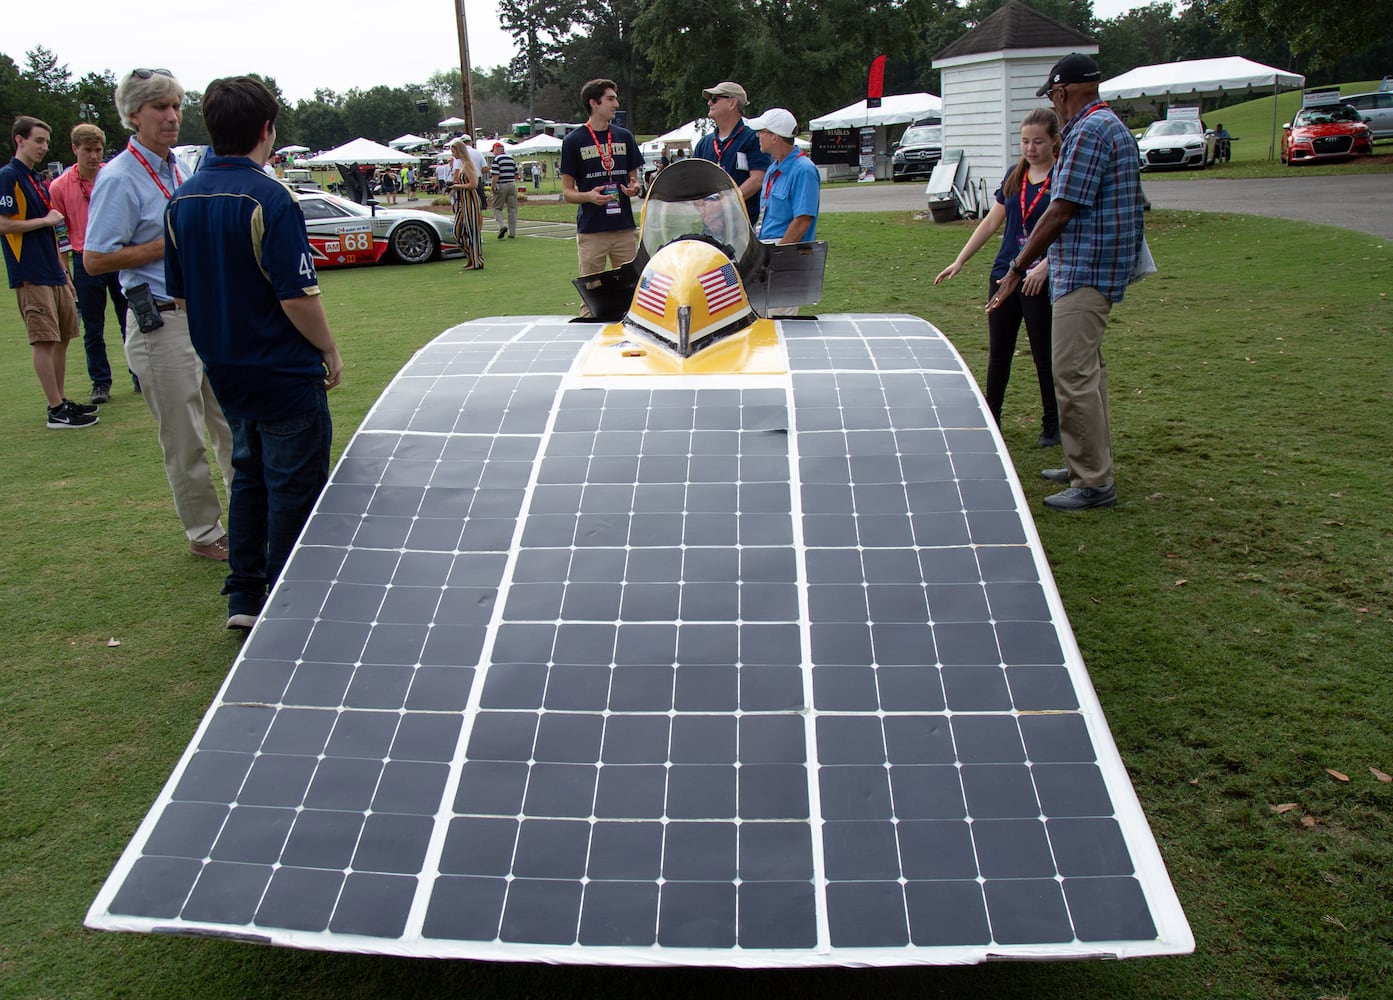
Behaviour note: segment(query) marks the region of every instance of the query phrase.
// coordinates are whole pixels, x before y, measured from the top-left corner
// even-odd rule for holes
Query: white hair
[[[171,96],[181,104],[185,93],[180,83],[166,72],[154,71],[144,78],[133,70],[119,84],[114,95],[114,102],[119,118],[128,131],[137,131],[130,118],[147,103]]]

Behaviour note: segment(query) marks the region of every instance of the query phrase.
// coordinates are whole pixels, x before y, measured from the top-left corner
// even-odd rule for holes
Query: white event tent
[[[456,116],[452,116],[437,123],[438,127],[447,129],[457,127],[466,124],[465,120]]]
[[[430,140],[415,134],[408,133],[389,141],[388,145],[392,148],[397,149],[403,149],[416,148],[430,145]]]
[[[704,117],[692,120],[665,133],[641,145],[641,151],[647,156],[658,156],[666,146],[685,146],[693,149],[698,140],[715,127],[711,119]]]
[[[330,165],[349,163],[381,165],[411,163],[417,162],[418,157],[404,153],[368,139],[359,137],[333,149],[321,153],[308,159],[306,163]]]
[[[555,153],[560,151],[562,147],[562,140],[543,132],[524,141],[509,146],[507,151],[510,155],[521,154],[530,154]],[[490,143],[481,143],[481,148],[492,148]]]
[[[865,99],[838,110],[811,120],[809,129],[814,130],[907,124],[941,111],[942,103],[940,97],[924,92],[884,96],[880,108],[868,108]]]
[[[874,129],[875,173],[881,180],[890,178],[890,127],[907,125],[933,115],[941,115],[942,100],[937,96],[924,92],[884,96],[879,108],[868,108],[865,99],[809,121],[809,131],[836,129],[859,129],[869,127]]]
[[[1106,101],[1121,101],[1145,98],[1196,98],[1271,88],[1273,96],[1273,135],[1276,135],[1277,95],[1281,90],[1302,89],[1305,84],[1305,76],[1234,56],[1140,66],[1100,84],[1098,94]]]

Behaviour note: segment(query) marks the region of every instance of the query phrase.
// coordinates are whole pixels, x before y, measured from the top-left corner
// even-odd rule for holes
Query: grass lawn
[[[174,765],[234,658],[239,640],[223,630],[222,567],[189,556],[174,516],[149,413],[122,380],[98,427],[74,434],[48,432],[16,309],[0,307],[0,650],[0,997],[88,998],[498,996],[704,997],[765,988],[812,996],[1181,998],[1386,998],[1393,975],[1393,786],[1374,772],[1393,772],[1393,549],[1387,525],[1393,494],[1387,423],[1393,404],[1392,250],[1373,236],[1246,216],[1157,212],[1147,222],[1159,270],[1115,309],[1107,341],[1120,507],[1081,516],[1054,515],[1041,509],[1040,452],[1029,356],[1018,357],[1003,428],[1099,697],[1197,938],[1197,954],[1176,959],[996,965],[971,968],[770,973],[601,969],[387,959],[83,930],[83,914]],[[462,272],[457,261],[322,274],[325,301],[347,364],[344,386],[331,394],[338,452],[389,379],[414,351],[450,324],[487,315],[575,313],[574,246],[561,240],[488,241],[486,271]],[[971,225],[913,222],[908,213],[825,215],[818,228],[832,246],[822,312],[914,312],[947,331],[980,378],[986,364],[986,250],[954,282],[935,288],[931,277],[956,255]],[[70,353],[69,395],[81,397],[86,386],[78,345]]]

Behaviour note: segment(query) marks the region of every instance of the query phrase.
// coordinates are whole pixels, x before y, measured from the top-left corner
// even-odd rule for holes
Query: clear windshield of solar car
[[[683,236],[705,236],[720,244],[734,261],[740,262],[753,242],[753,233],[738,189],[728,174],[709,161],[688,159],[671,165],[659,173],[653,182],[642,212],[642,249],[650,256],[671,241]]]

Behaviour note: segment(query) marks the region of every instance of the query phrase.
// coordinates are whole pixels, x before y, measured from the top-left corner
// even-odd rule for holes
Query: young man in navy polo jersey
[[[64,215],[52,206],[48,185],[34,170],[49,150],[50,126],[36,118],[21,116],[14,122],[11,132],[17,150],[14,159],[0,170],[0,235],[10,286],[15,290],[33,354],[33,365],[48,403],[47,427],[56,429],[88,427],[97,423],[96,406],[73,403],[64,396],[66,349],[78,330],[74,287],[59,255],[58,228],[64,224]]]
[[[332,427],[325,391],[340,383],[343,363],[323,309],[302,212],[291,191],[261,170],[274,144],[278,103],[264,85],[249,76],[214,80],[204,93],[202,107],[214,150],[171,200],[166,217],[165,269],[169,293],[186,304],[192,340],[232,430],[234,471],[229,504],[229,573],[223,593],[229,597],[228,629],[252,627],[328,477]]]

